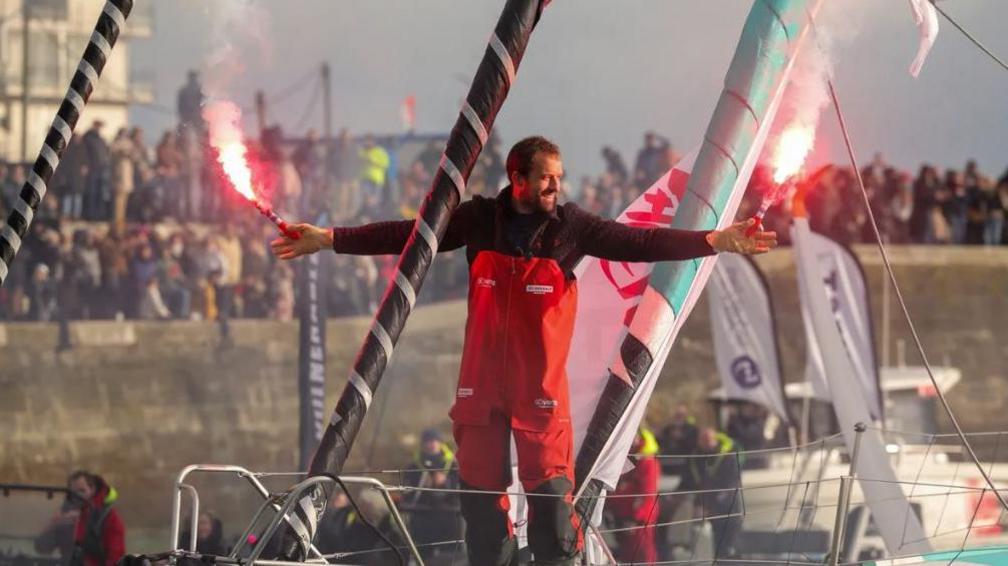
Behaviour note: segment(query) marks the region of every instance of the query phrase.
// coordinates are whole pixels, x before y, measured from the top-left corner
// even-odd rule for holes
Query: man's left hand
[[[713,230],[707,236],[707,241],[716,252],[728,252],[753,255],[765,253],[777,246],[777,236],[775,231],[756,231],[748,236],[746,232],[756,223],[756,219],[750,219],[733,224],[723,230]]]

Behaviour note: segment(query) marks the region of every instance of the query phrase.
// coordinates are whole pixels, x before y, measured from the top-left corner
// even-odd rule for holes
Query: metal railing
[[[816,563],[829,565],[858,564],[863,551],[900,556],[899,548],[886,550],[879,545],[878,533],[872,531],[870,505],[890,500],[866,499],[864,486],[878,481],[902,485],[907,514],[916,512],[919,518],[926,504],[944,514],[950,500],[965,502],[970,511],[942,520],[934,510],[925,534],[928,539],[948,542],[960,531],[964,533],[961,543],[957,540],[951,545],[964,550],[971,532],[992,527],[993,523],[977,520],[977,513],[989,489],[964,484],[956,478],[936,480],[920,470],[927,470],[938,447],[931,441],[927,446],[898,443],[899,451],[888,454],[894,461],[912,453],[922,457],[911,460],[912,466],[921,465],[915,477],[897,477],[896,481],[858,475],[862,436],[869,428],[858,425],[850,453],[834,444],[839,438],[779,450],[781,462],[789,449],[793,455],[789,478],[785,467],[774,476],[755,469],[743,485],[741,458],[736,458],[738,485],[716,489],[659,489],[654,497],[685,497],[694,504],[692,517],[670,517],[644,525],[589,525],[589,535],[601,542],[602,562],[617,565],[604,539],[633,529],[687,527],[693,533],[730,521],[736,521],[740,532],[743,518],[749,526],[747,544],[756,544],[741,554],[724,553],[715,540],[690,539],[712,548],[696,550],[691,560],[658,563],[707,563],[695,553],[711,551],[714,561],[722,563],[774,563],[773,556],[786,556],[790,564]],[[268,541],[276,535],[306,493],[324,484],[329,492],[336,480],[325,476],[305,479],[283,494],[271,494],[260,481],[275,476],[304,476],[300,474],[255,473],[238,466],[189,466],[179,475],[173,496],[171,548],[181,552],[178,537],[183,497],[189,497],[193,533],[198,516],[199,500],[195,489],[184,480],[191,472],[234,473],[248,482],[265,500],[227,560],[240,562],[245,566],[289,566],[295,563],[261,558]],[[420,548],[464,544],[461,540],[428,541],[416,544],[392,495],[412,493],[500,493],[464,489],[436,488],[408,485],[402,475],[406,470],[382,470],[385,481],[359,474],[341,477],[342,483],[379,491],[392,526],[402,532],[404,542],[396,541],[393,550],[408,551],[413,563],[423,565]],[[308,563],[332,563],[389,551],[382,546],[365,550],[324,555],[314,548]],[[738,504],[727,510],[704,507],[703,498],[734,491]],[[762,541],[770,541],[780,539],[770,554],[758,549]],[[255,530],[264,533],[253,549],[249,536]],[[540,494],[508,494],[523,497],[552,497]],[[637,495],[607,494],[606,500]],[[274,512],[263,531],[263,518]],[[188,551],[195,551],[195,543],[190,540]],[[900,545],[915,542],[907,538]]]
[[[225,474],[234,474],[247,481],[264,501],[257,511],[227,558],[237,560],[240,554],[248,545],[252,534],[260,520],[267,512],[272,511],[274,515],[257,541],[247,560],[243,561],[245,566],[281,566],[298,563],[264,559],[260,556],[271,539],[280,529],[281,523],[289,524],[294,509],[304,494],[318,486],[329,483],[336,484],[336,480],[327,476],[314,476],[303,480],[292,487],[288,492],[281,494],[272,494],[260,480],[260,475],[240,466],[203,464],[187,466],[177,475],[172,495],[172,508],[170,538],[170,547],[173,552],[183,551],[196,552],[196,535],[190,534],[189,549],[181,549],[179,539],[182,509],[183,491],[190,497],[190,532],[196,534],[199,515],[199,495],[197,489],[185,481],[192,473]],[[354,476],[340,476],[340,482],[345,485],[363,486],[378,491],[389,511],[395,525],[400,531],[415,564],[424,566],[424,562],[412,537],[386,485],[374,478]],[[315,545],[310,544],[310,558],[304,563],[330,564],[329,560]],[[303,476],[303,472],[286,474],[267,474]]]

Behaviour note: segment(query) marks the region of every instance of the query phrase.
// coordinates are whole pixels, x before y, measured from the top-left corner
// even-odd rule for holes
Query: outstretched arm
[[[720,252],[730,252],[752,254],[764,253],[776,246],[776,234],[772,232],[756,232],[749,237],[745,232],[752,224],[752,220],[736,223],[723,230],[695,231],[666,228],[639,228],[604,219],[575,208],[579,230],[579,239],[587,255],[615,261],[647,262],[684,260],[707,256]]]
[[[272,241],[271,246],[274,253],[278,258],[286,260],[317,252],[323,249],[331,249],[339,253],[358,255],[392,255],[401,253],[415,224],[414,220],[376,222],[354,227],[323,228],[307,224],[290,225],[289,230],[300,234],[299,239],[293,239],[283,236]],[[477,204],[473,201],[467,201],[459,206],[453,214],[438,251],[449,251],[465,245],[466,237],[473,225]]]

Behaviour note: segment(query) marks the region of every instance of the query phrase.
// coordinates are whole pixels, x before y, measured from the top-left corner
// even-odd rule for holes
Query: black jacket
[[[460,205],[453,214],[438,251],[449,251],[465,246],[470,264],[480,251],[495,251],[509,255],[555,259],[570,278],[573,269],[585,255],[617,261],[644,262],[685,260],[715,254],[706,240],[707,231],[693,231],[664,228],[637,228],[599,217],[583,210],[573,203],[558,206],[552,214],[523,215],[515,211],[511,204],[511,187],[505,187],[495,199],[477,195]],[[335,252],[363,255],[400,254],[413,228],[414,220],[381,222],[355,227],[333,229]]]

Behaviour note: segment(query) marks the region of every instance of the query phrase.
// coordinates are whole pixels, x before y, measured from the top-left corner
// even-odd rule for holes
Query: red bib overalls
[[[511,484],[510,441],[513,434],[518,458],[518,474],[526,493],[558,495],[563,497],[529,497],[530,545],[537,557],[562,556],[576,552],[580,542],[569,502],[573,479],[573,451],[566,363],[574,326],[577,298],[576,281],[567,279],[555,259],[515,257],[491,251],[480,251],[470,266],[469,309],[461,368],[454,406],[451,410],[461,480],[469,488],[501,492]],[[509,536],[512,528],[506,517],[508,498],[497,496],[494,521],[506,520]],[[557,522],[569,522],[573,527],[557,529]],[[471,526],[481,519],[466,517]]]

